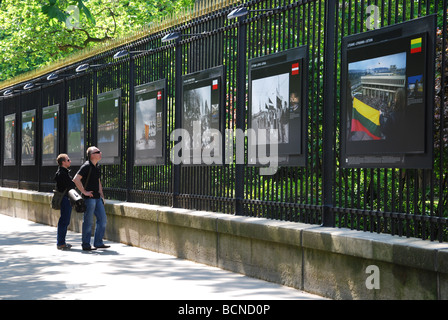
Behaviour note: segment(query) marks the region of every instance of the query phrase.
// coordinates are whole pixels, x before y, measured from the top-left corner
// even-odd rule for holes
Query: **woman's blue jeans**
[[[84,249],[92,247],[90,245],[92,231],[93,221],[93,214],[96,218],[96,226],[94,236],[94,246],[98,247],[103,245],[103,238],[105,231],[107,220],[106,214],[103,203],[101,198],[96,199],[91,198],[84,199],[86,206],[86,210],[84,214],[83,220],[82,231],[82,246]]]
[[[61,214],[58,222],[57,231],[57,245],[60,246],[66,244],[66,236],[68,227],[70,223],[72,207],[71,206],[68,196],[64,196],[62,199],[61,204]]]

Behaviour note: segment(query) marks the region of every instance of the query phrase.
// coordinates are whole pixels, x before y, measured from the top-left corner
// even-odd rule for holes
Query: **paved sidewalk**
[[[0,214],[0,299],[19,300],[64,299],[70,300],[77,299],[113,299],[192,300],[261,300],[294,299],[300,300],[321,299],[321,297],[287,287],[181,259],[175,257],[117,243],[106,241],[104,243],[111,245],[110,249],[85,252],[81,250],[80,242],[81,234],[68,231],[67,242],[74,246],[70,251],[60,251],[56,249],[56,228]]]

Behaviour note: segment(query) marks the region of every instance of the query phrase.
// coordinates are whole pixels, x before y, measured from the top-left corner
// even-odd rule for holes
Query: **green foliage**
[[[0,2],[0,51],[0,81],[6,80],[23,73],[66,57],[76,51],[100,44],[105,41],[129,34],[149,25],[153,21],[171,13],[179,12],[182,8],[193,5],[194,0],[110,0],[106,1],[98,0],[9,0]]]
[[[57,7],[57,1],[55,0],[50,0],[48,5],[43,5],[42,8],[42,12],[48,16],[51,19],[55,18],[61,22],[65,22],[69,15],[65,12],[61,10]]]

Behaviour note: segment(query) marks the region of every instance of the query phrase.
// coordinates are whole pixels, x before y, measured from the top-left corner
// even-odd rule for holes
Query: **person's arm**
[[[83,177],[78,174],[77,173],[73,179],[73,181],[80,192],[84,195],[88,197],[93,197],[93,193],[94,192],[85,190],[85,189],[81,181],[82,178]]]
[[[100,196],[104,201],[104,197],[102,185],[100,179],[98,180],[99,184],[99,192]]]

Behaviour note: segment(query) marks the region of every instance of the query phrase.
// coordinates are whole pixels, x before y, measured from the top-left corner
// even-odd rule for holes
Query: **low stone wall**
[[[319,226],[190,210],[115,201],[107,201],[106,208],[108,219],[106,234],[107,239],[171,255],[259,278],[335,299],[448,299],[448,244],[396,237],[388,235],[362,232],[345,229],[325,228]],[[49,207],[51,194],[14,189],[0,188],[0,213],[37,222],[56,226],[60,215]],[[80,233],[82,222],[82,215],[73,211],[70,229]]]

